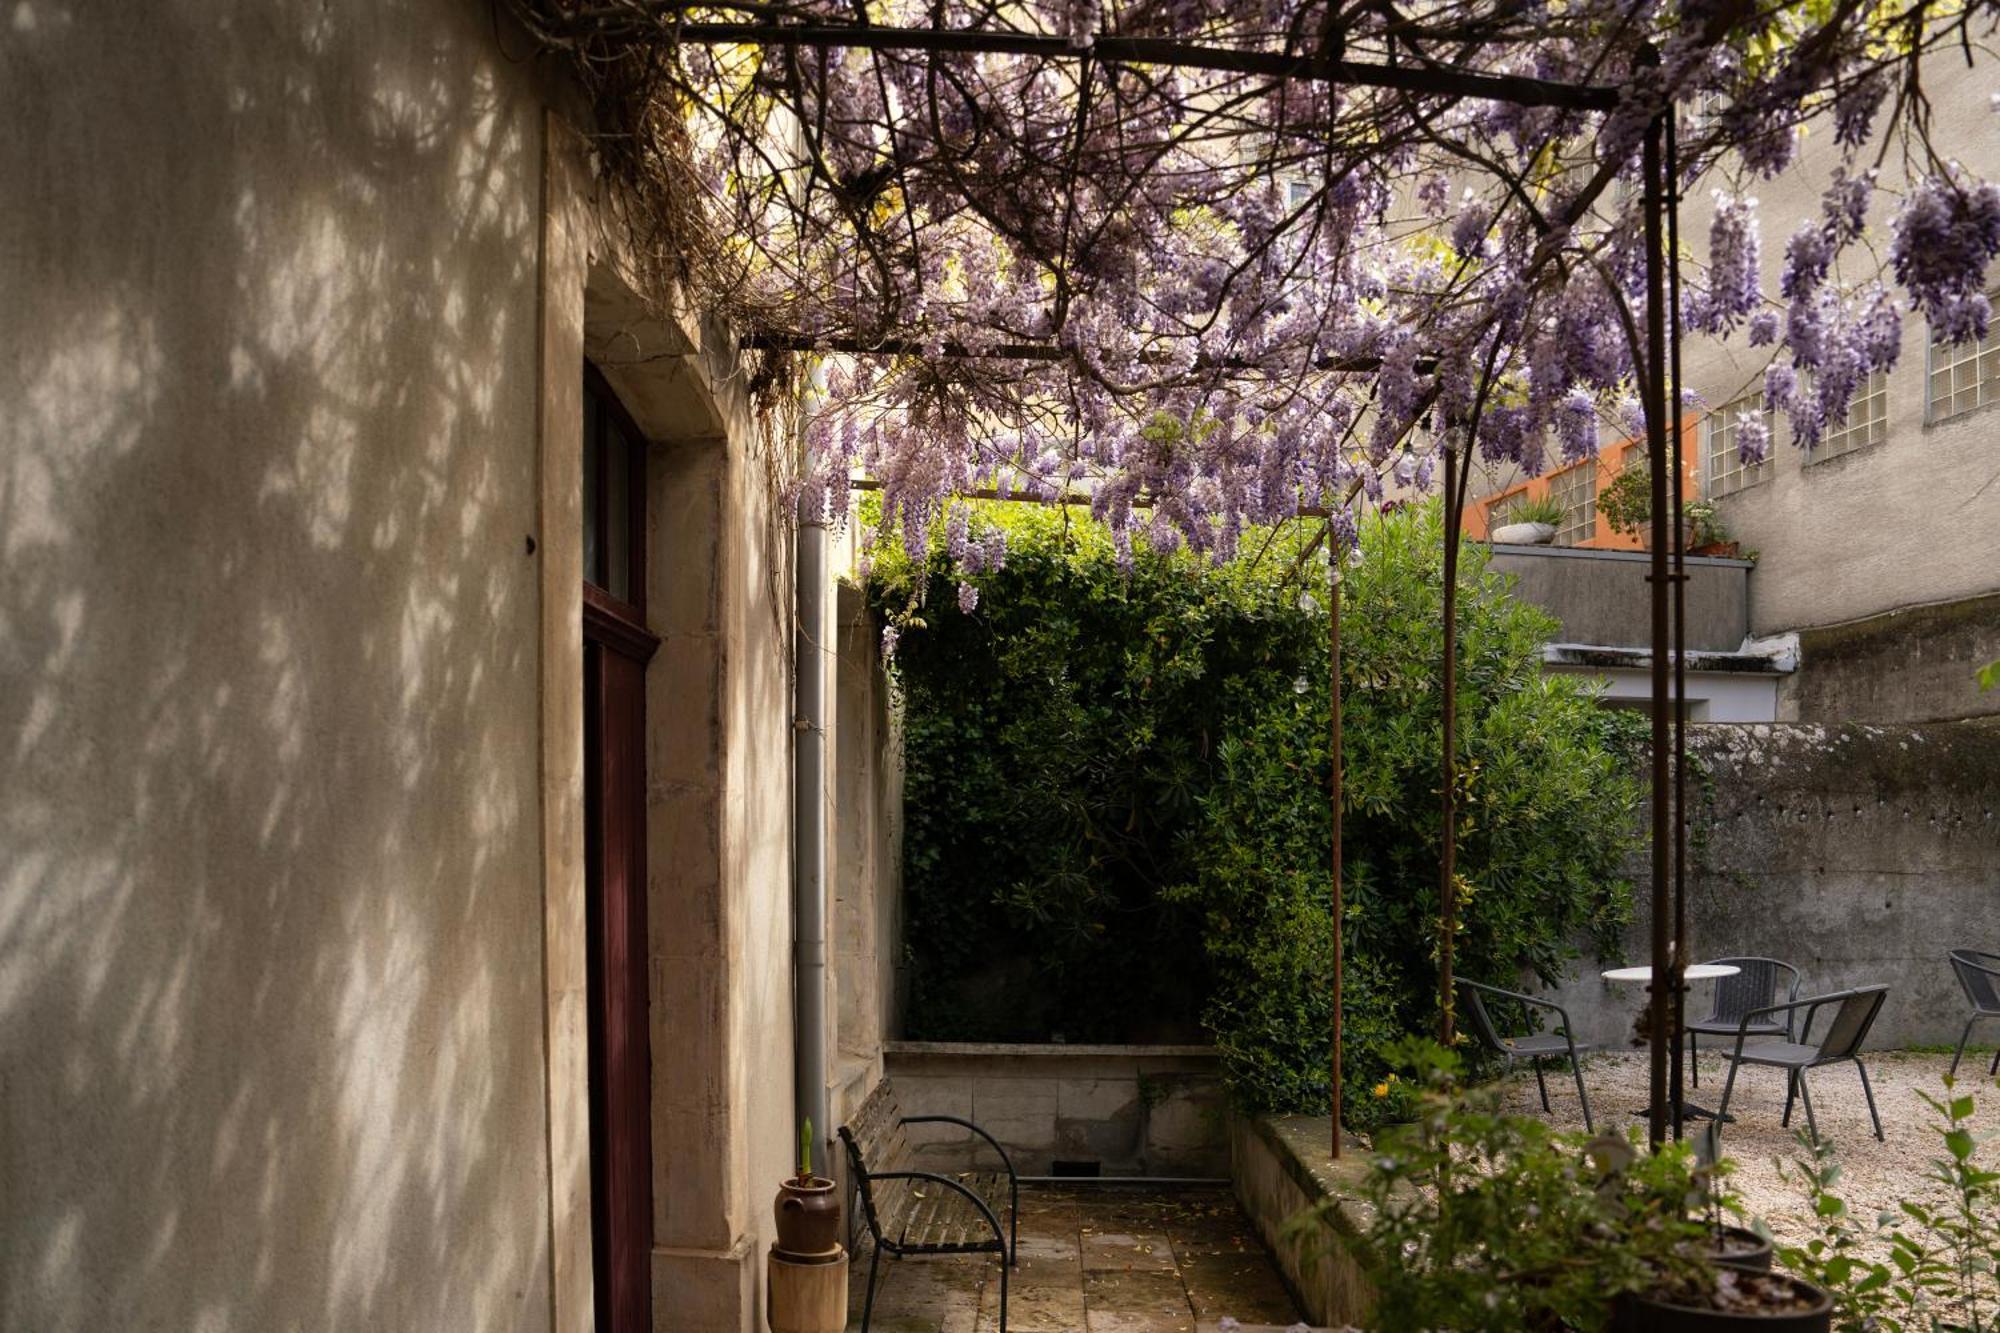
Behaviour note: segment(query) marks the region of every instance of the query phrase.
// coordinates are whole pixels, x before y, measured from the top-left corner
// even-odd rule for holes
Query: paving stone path
[[[1243,1333],[1277,1333],[1304,1325],[1255,1233],[1226,1188],[1156,1190],[1123,1187],[1023,1188],[1017,1265],[1010,1279],[1008,1333],[1215,1333],[1230,1318]],[[997,1262],[985,1256],[913,1258],[899,1261],[884,1256],[871,1333],[991,1333],[998,1328]],[[850,1332],[859,1329],[869,1257],[864,1247],[852,1266]]]

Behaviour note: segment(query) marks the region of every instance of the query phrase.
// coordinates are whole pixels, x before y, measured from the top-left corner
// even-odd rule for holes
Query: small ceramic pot
[[[774,1217],[777,1229],[777,1248],[782,1253],[803,1257],[822,1256],[836,1249],[839,1243],[840,1208],[833,1181],[814,1176],[807,1178],[792,1177],[782,1184],[774,1202]]]

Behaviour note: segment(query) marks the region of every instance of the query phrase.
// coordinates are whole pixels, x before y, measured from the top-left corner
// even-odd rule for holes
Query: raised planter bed
[[[1237,1197],[1272,1254],[1296,1302],[1314,1325],[1366,1327],[1374,1302],[1374,1292],[1355,1256],[1356,1237],[1368,1220],[1367,1205],[1359,1198],[1357,1186],[1366,1169],[1366,1151],[1357,1143],[1337,1162],[1329,1158],[1329,1122],[1325,1116],[1238,1117],[1231,1128],[1232,1172]],[[1287,1226],[1310,1207],[1328,1199],[1339,1201],[1332,1220],[1303,1231]]]

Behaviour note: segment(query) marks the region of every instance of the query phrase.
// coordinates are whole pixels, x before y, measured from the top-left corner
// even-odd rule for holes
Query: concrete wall
[[[1810,463],[1779,418],[1770,479],[1716,502],[1730,534],[1761,557],[1751,583],[1751,628],[1758,635],[1850,621],[1896,608],[1975,596],[2000,589],[2000,421],[1991,406],[1932,426],[1924,421],[1927,328],[1920,316],[1905,317],[1902,356],[1888,383],[1887,440],[1843,456]],[[1986,179],[2000,175],[2000,138],[1991,131],[1995,65],[1981,55],[1979,68],[1925,81],[1939,152]],[[1817,123],[1802,140],[1798,163],[1778,178],[1743,187],[1760,200],[1766,290],[1775,294],[1786,239],[1801,221],[1817,215],[1819,197],[1838,159],[1831,127]],[[1727,343],[1690,338],[1685,351],[1687,385],[1716,407],[1756,387],[1773,349],[1749,347],[1741,329]],[[1871,235],[1875,255],[1887,254],[1887,220],[1904,183],[1903,155],[1891,150],[1883,161]],[[1729,183],[1701,181],[1687,191],[1682,232],[1705,261],[1711,187]],[[1852,268],[1839,275],[1848,282],[1866,281],[1873,273]],[[1873,268],[1864,245],[1849,260]]]
[[[1643,552],[1495,545],[1488,568],[1516,579],[1515,596],[1545,609],[1561,622],[1557,642],[1644,648],[1651,645],[1650,555]],[[1692,650],[1732,652],[1741,646],[1746,635],[1749,562],[1687,556],[1685,645]]]
[[[1229,1173],[1228,1119],[1218,1058],[1208,1047],[1088,1046],[896,1042],[886,1048],[886,1067],[905,1115],[946,1114],[972,1120],[995,1137],[1022,1175],[1051,1175],[1054,1161],[1097,1163],[1101,1174],[1167,1177],[1222,1177]],[[934,1125],[908,1127],[919,1168],[943,1171],[998,1169],[999,1163],[991,1148],[962,1128]]]
[[[92,5],[26,0],[9,8],[0,55],[0,172],[10,196],[0,228],[0,734],[0,1326],[10,1330],[545,1329],[552,1322],[539,807],[537,480],[537,288],[543,105],[534,67],[502,55],[487,6],[456,1]]]
[[[2000,659],[2000,593],[1939,605],[1909,608],[1838,625],[1808,629],[1800,634],[1801,659],[1810,666],[1788,682],[1780,697],[1781,717],[1806,722],[1914,723],[2000,714],[2000,690],[1980,691],[1975,674],[1985,664]]]
[[[1970,721],[1922,727],[1715,726],[1690,728],[1690,746],[1709,774],[1690,788],[1700,799],[1689,859],[1691,959],[1756,954],[1784,959],[1801,968],[1807,995],[1878,981],[1892,986],[1872,1042],[1882,1046],[1955,1042],[1966,1008],[1944,957],[1954,947],[2000,948],[2000,721]],[[1640,908],[1615,961],[1587,960],[1563,993],[1584,1039],[1621,1049],[1644,997],[1643,988],[1601,982],[1600,967],[1647,960],[1646,867],[1639,863]],[[1707,993],[1698,986],[1692,1002],[1706,1012]]]

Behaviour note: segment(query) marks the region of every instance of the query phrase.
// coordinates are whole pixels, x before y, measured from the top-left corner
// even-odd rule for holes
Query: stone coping
[[[1336,1200],[1341,1231],[1355,1235],[1369,1218],[1368,1206],[1361,1197],[1360,1184],[1366,1172],[1367,1144],[1351,1131],[1343,1134],[1343,1155],[1337,1161],[1330,1156],[1331,1126],[1328,1116],[1287,1115],[1256,1117],[1252,1124],[1255,1133],[1270,1147],[1285,1172],[1311,1201]]]
[[[1603,560],[1626,563],[1651,563],[1651,553],[1647,551],[1497,543],[1490,546],[1496,556],[1520,556],[1539,559],[1545,558]],[[1702,556],[1687,554],[1682,558],[1688,567],[1754,568],[1755,561],[1734,557]]]
[[[1326,1116],[1289,1115],[1239,1118],[1232,1132],[1232,1166],[1237,1197],[1265,1242],[1300,1308],[1316,1323],[1331,1327],[1368,1326],[1375,1298],[1359,1240],[1372,1217],[1359,1189],[1370,1156],[1367,1144],[1358,1140],[1336,1161],[1330,1156],[1330,1121]]]
[[[884,1043],[884,1053],[897,1055],[1082,1057],[1197,1058],[1219,1058],[1218,1049],[1210,1045],[1086,1044],[1048,1043],[953,1042],[892,1040]]]

